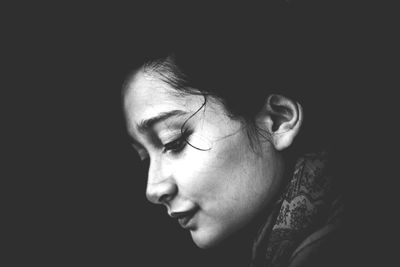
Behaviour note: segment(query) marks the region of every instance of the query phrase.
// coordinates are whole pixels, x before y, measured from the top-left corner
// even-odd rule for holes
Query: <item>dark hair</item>
[[[228,67],[223,65],[227,63],[218,64],[220,69],[205,70],[208,64],[190,56],[177,53],[171,53],[163,57],[146,61],[142,67],[142,72],[155,75],[180,93],[187,94],[198,94],[204,96],[204,102],[202,106],[198,111],[206,106],[208,97],[210,96],[219,101],[225,108],[228,114],[231,118],[241,120],[244,124],[251,144],[254,150],[254,142],[260,135],[268,139],[269,133],[257,127],[255,122],[255,118],[265,102],[269,90],[247,90],[248,92],[243,92],[247,87],[255,85],[249,85],[239,78],[233,78],[227,77],[227,75],[233,75],[233,77],[238,77],[239,74],[246,78],[246,73],[239,73],[232,71],[227,73]],[[243,93],[245,93],[246,97],[243,97]],[[254,93],[259,91],[259,94]]]
[[[193,28],[190,33],[178,31],[173,34],[169,32],[168,36],[155,34],[146,44],[141,53],[145,55],[142,59],[137,61],[135,71],[141,69],[147,72],[156,74],[161,79],[179,92],[193,94],[199,93],[208,96],[212,96],[221,101],[228,112],[232,117],[242,119],[247,127],[249,136],[253,138],[261,135],[268,138],[268,133],[262,132],[255,126],[254,119],[265,103],[268,96],[272,94],[280,94],[299,102],[303,106],[305,117],[300,135],[296,139],[295,146],[291,146],[291,150],[303,151],[308,150],[315,150],[313,144],[319,149],[323,143],[314,142],[321,138],[303,138],[314,131],[313,124],[316,120],[311,118],[317,114],[317,120],[323,116],[323,94],[328,90],[326,85],[332,81],[325,75],[331,70],[326,67],[330,61],[323,62],[325,54],[319,52],[326,47],[319,43],[320,47],[315,45],[316,36],[302,36],[301,43],[298,38],[304,32],[296,33],[299,28],[285,20],[286,16],[272,23],[249,27],[234,28],[233,24],[227,31],[207,28],[206,34],[203,27],[197,30]],[[134,76],[135,72],[128,77],[128,81]],[[315,134],[320,137],[319,133]]]

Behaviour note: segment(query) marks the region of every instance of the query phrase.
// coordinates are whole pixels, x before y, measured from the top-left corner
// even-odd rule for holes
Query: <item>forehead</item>
[[[127,117],[128,126],[131,130],[142,121],[149,118],[154,117],[163,112],[168,112],[172,110],[193,111],[200,107],[204,100],[203,96],[199,95],[180,94],[173,88],[155,75],[150,74],[139,71],[134,75],[133,79],[129,82],[124,98],[124,106]]]

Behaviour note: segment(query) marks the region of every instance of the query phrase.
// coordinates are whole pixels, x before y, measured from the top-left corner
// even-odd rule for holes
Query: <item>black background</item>
[[[8,69],[4,91],[10,93],[6,113],[12,117],[4,131],[11,136],[6,139],[7,169],[4,199],[6,223],[4,245],[9,266],[21,266],[21,262],[46,266],[157,266],[161,264],[177,266],[242,266],[243,260],[238,253],[223,251],[204,252],[194,246],[189,235],[165,215],[165,209],[149,204],[145,198],[145,173],[126,139],[120,101],[120,88],[126,74],[153,35],[165,35],[169,28],[168,20],[190,19],[202,22],[210,18],[204,15],[193,17],[188,13],[141,5],[120,6],[94,5],[57,5],[48,3],[43,5],[31,4],[4,8],[6,28],[3,32],[4,58]],[[349,253],[348,264],[377,264],[386,259],[377,248],[386,243],[383,232],[370,230],[378,228],[387,211],[381,204],[384,194],[377,191],[386,181],[380,169],[376,174],[366,166],[372,161],[366,151],[372,151],[374,144],[367,133],[374,129],[370,122],[374,120],[374,112],[365,112],[367,100],[373,98],[368,93],[378,79],[370,77],[378,57],[370,46],[365,46],[363,31],[371,28],[355,19],[359,13],[342,4],[339,9],[332,9],[331,17],[314,23],[324,29],[328,20],[332,34],[324,43],[340,49],[336,51],[338,57],[334,64],[341,64],[336,88],[317,92],[316,97],[321,97],[322,120],[328,128],[325,133],[334,151],[345,186],[344,193],[348,201],[349,241],[347,245]],[[375,179],[378,175],[383,183],[376,184]],[[224,14],[224,8],[216,15]]]

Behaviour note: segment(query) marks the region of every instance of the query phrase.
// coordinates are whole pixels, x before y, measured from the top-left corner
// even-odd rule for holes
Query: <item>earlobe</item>
[[[278,151],[285,149],[291,145],[298,133],[302,124],[303,116],[303,111],[300,104],[284,96],[275,94],[269,96],[262,110],[259,114],[256,122],[263,125],[258,125],[266,129],[270,134],[270,141]]]

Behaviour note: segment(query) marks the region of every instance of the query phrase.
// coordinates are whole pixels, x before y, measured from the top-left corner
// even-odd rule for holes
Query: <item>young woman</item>
[[[236,40],[225,38],[223,44],[212,41],[183,43],[148,56],[129,76],[123,89],[123,102],[128,132],[133,145],[142,160],[148,163],[147,197],[152,203],[165,206],[168,214],[190,233],[195,244],[201,248],[209,248],[224,244],[227,239],[238,233],[246,232],[252,241],[251,266],[308,266],[312,264],[334,264],[336,248],[340,246],[340,230],[343,206],[340,193],[327,165],[327,154],[322,151],[314,151],[298,140],[307,121],[308,106],[304,105],[298,100],[303,93],[300,80],[307,71],[297,69],[299,60],[286,50],[285,42],[258,43],[247,39],[251,46],[234,45]]]

